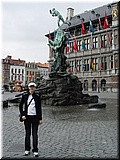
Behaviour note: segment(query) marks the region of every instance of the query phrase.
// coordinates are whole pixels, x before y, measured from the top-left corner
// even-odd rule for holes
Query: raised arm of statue
[[[64,21],[64,20],[61,14],[54,8],[51,10],[50,9],[50,14],[52,14],[52,16],[57,16],[58,18],[58,27],[60,27],[60,21],[61,21],[66,24],[71,25],[71,23],[69,22]]]

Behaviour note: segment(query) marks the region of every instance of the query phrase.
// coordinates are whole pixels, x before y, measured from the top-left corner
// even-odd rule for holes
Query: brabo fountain
[[[67,72],[67,68],[71,66],[70,65],[67,60],[67,58],[64,54],[65,47],[67,46],[68,39],[68,35],[60,27],[60,21],[68,25],[70,25],[70,23],[64,20],[61,14],[54,8],[51,11],[50,9],[50,14],[52,14],[52,16],[57,16],[58,18],[58,27],[56,35],[55,40],[53,41],[49,39],[49,46],[52,50],[53,56],[54,54],[54,60],[51,66],[51,71],[49,75],[49,79],[46,80],[46,86],[42,86],[38,87],[38,89],[41,93],[42,99],[46,100],[47,102],[47,104],[55,106],[75,105],[80,104],[97,103],[98,101],[98,97],[97,95],[93,96],[91,96],[87,94],[83,94],[82,91],[82,84],[79,80],[77,76]]]
[[[68,36],[65,31],[60,28],[60,21],[68,25],[72,25],[68,22],[64,21],[63,17],[62,16],[54,7],[51,11],[50,9],[50,14],[52,14],[52,16],[57,16],[58,18],[58,27],[56,35],[55,40],[53,41],[49,39],[49,45],[52,50],[52,52],[54,56],[54,60],[51,66],[51,71],[49,74],[49,78],[46,80],[42,82],[42,79],[39,75],[36,79],[37,88],[36,91],[37,92],[41,94],[41,98],[43,103],[48,105],[55,106],[66,106],[75,105],[90,104],[88,105],[89,107],[91,103],[92,104],[94,105],[91,105],[100,108],[105,108],[106,104],[99,104],[98,101],[99,96],[95,95],[90,96],[89,94],[84,94],[82,93],[83,87],[82,89],[82,84],[76,75],[67,72],[67,68],[71,66],[67,60],[67,58],[64,54],[65,47],[67,46],[68,38]],[[15,96],[17,97],[23,94],[22,92],[21,94]],[[95,106],[94,104],[92,103],[95,103]]]

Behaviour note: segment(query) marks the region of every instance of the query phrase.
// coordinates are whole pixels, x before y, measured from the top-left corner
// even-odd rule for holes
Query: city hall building
[[[117,2],[106,5],[104,5],[94,9],[86,11],[77,15],[74,15],[74,8],[67,8],[67,14],[66,21],[70,21],[71,25],[62,24],[60,28],[64,30],[69,37],[68,43],[65,49],[64,53],[67,57],[67,60],[70,64],[70,68],[68,68],[68,72],[76,75],[83,84],[83,91],[93,91],[100,92],[104,91],[113,92],[118,92],[118,84],[119,62],[119,33],[118,12],[118,2]],[[50,49],[49,58],[49,65],[50,67],[54,59],[54,55],[52,55]],[[54,31],[47,35],[47,37],[51,36],[54,40]]]

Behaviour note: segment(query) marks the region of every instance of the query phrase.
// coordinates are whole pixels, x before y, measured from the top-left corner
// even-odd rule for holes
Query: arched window
[[[97,91],[97,82],[94,78],[94,80],[92,80],[92,91]]]
[[[101,81],[101,91],[105,91],[106,89],[106,81],[107,80],[103,79]]]
[[[84,80],[84,91],[88,91],[88,80]]]

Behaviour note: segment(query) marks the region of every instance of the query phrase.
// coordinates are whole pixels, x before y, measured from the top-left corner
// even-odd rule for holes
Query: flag
[[[30,81],[32,81],[32,74],[30,74]]]
[[[34,74],[34,80],[36,80],[36,74]]]
[[[101,47],[104,48],[105,47],[104,42],[101,38]]]
[[[70,53],[70,45],[68,40],[66,48],[66,53]]]
[[[93,34],[94,34],[94,30],[91,20],[90,21],[90,30],[92,33]]]
[[[103,29],[102,28],[102,26],[100,18],[99,19],[99,25],[98,23],[99,27],[99,30]]]
[[[70,67],[68,70],[69,73],[72,73],[72,71]]]
[[[103,64],[101,56],[100,59],[100,68],[103,69]]]
[[[94,60],[91,56],[90,68],[93,69],[94,69]]]
[[[85,42],[83,38],[82,40],[82,49],[85,50],[86,50]]]
[[[110,46],[112,46],[112,43],[109,32],[107,32],[107,38]]]
[[[77,42],[75,37],[73,45],[73,50],[78,51],[78,47]]]
[[[90,40],[90,47],[91,49],[94,48],[93,39],[92,35],[91,33]]]
[[[85,25],[84,27],[84,22],[82,20],[82,34],[86,34]]]
[[[105,28],[110,28],[109,24],[108,23],[108,19],[105,11],[104,23],[104,28],[107,29]]]
[[[84,59],[82,56],[82,68],[84,71],[85,66]]]

